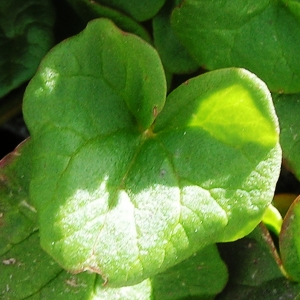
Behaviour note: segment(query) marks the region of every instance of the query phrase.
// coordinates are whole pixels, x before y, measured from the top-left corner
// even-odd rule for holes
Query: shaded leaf
[[[34,233],[26,239],[13,247],[7,252],[0,256],[0,296],[4,299],[23,299],[31,295],[36,292],[47,283],[60,273],[61,268],[54,262],[50,256],[40,249],[39,244],[38,234]]]
[[[98,275],[85,272],[77,275],[70,274],[65,271],[45,252],[40,247],[38,233],[36,232],[17,245],[15,245],[6,253],[0,256],[0,295],[1,299],[59,299],[84,299],[129,300],[151,300],[151,287],[149,279],[138,285],[116,289],[104,287],[102,279]]]
[[[298,179],[300,179],[300,159],[299,155],[300,137],[300,118],[299,114],[300,104],[300,94],[284,95],[274,94],[273,97],[275,107],[279,118],[280,126],[280,142],[283,152],[283,156],[286,160],[290,169],[291,169]]]
[[[227,269],[224,263],[219,256],[217,249],[215,245],[211,245],[192,255],[189,259],[188,259],[160,274],[151,279],[154,298],[156,300],[163,300],[190,299],[190,297],[195,297],[195,299],[214,299],[216,294],[218,294],[224,287],[227,281]]]
[[[52,27],[54,20],[54,13],[50,1],[46,0],[41,1],[37,0],[22,1],[18,0],[1,0],[0,15],[0,95],[1,97],[31,78],[35,72],[42,58],[53,44],[52,31]]]
[[[97,2],[102,3],[118,10],[122,11],[127,14],[131,16],[138,21],[142,22],[147,20],[150,19],[156,15],[163,5],[165,1],[166,0],[146,0],[142,1],[136,0],[129,0],[125,2],[121,0],[96,0]]]
[[[210,70],[227,67],[242,67],[251,71],[264,80],[270,89],[275,92],[294,93],[300,92],[300,62],[299,57],[300,35],[300,23],[281,2],[264,0],[246,2],[237,0],[224,2],[220,0],[206,1],[200,1],[186,0],[173,11],[172,18],[172,25],[176,34],[198,63]]]
[[[215,246],[209,246],[185,261],[165,272],[156,276],[152,280],[148,279],[136,285],[117,288],[110,288],[104,285],[102,280],[99,275],[89,273],[85,272],[75,275],[68,273],[60,268],[39,246],[38,233],[34,233],[28,238],[12,248],[12,249],[0,257],[0,296],[4,299],[75,299],[84,299],[129,300],[147,300],[154,299],[158,300],[175,299],[181,299],[188,296],[196,295],[202,299],[213,299],[214,295],[220,291],[226,282],[227,276],[226,268],[219,256]],[[216,270],[218,273],[218,281],[215,280]]]
[[[27,140],[14,151],[5,157],[0,162],[0,255],[6,252],[15,244],[19,243],[26,238],[33,232],[37,230],[37,213],[35,209],[32,205],[29,199],[29,184],[31,172],[30,165],[31,150],[30,147],[30,140]]]
[[[161,112],[165,102],[166,86],[163,67],[155,50],[139,38],[120,31],[109,20],[95,20],[80,34],[56,46],[43,61],[38,72],[27,88],[24,103],[24,115],[33,139],[33,173],[30,194],[39,212],[41,241],[43,248],[49,253],[66,269],[75,273],[89,270],[100,274],[111,288],[135,284],[166,270],[186,259],[205,246],[220,241],[234,240],[247,234],[260,222],[264,212],[272,198],[281,163],[281,153],[278,142],[278,125],[271,98],[266,86],[257,77],[245,70],[229,69],[209,73],[191,80],[177,89],[168,96],[165,109]]]
[[[294,283],[282,277],[283,278],[277,278],[263,283],[256,288],[252,288],[241,286],[235,287],[231,286],[227,295],[218,297],[217,300],[233,300],[231,299],[240,300],[272,300],[276,299],[285,300],[299,300],[300,284]]]
[[[271,237],[267,229],[263,225],[259,225],[254,231],[242,239],[232,243],[222,244],[219,245],[220,252],[228,267],[230,276],[230,282],[244,286],[258,286],[265,282],[278,278],[283,277],[281,270],[281,263],[278,254]]]
[[[96,18],[107,18],[113,21],[117,26],[125,31],[133,33],[139,36],[150,43],[150,37],[146,30],[137,22],[128,16],[108,6],[101,4],[100,1],[78,0],[67,0],[69,3],[83,20],[86,22]]]
[[[298,195],[296,194],[291,194],[284,193],[280,194],[276,194],[274,197],[273,202],[274,205],[278,210],[282,216],[285,216],[289,208]]]
[[[281,257],[283,262],[284,267],[286,271],[291,279],[300,282],[300,259],[299,255],[300,251],[300,238],[299,234],[300,222],[300,198],[298,197],[293,203],[285,216],[279,241]]]
[[[178,74],[185,73],[190,73],[197,70],[199,67],[198,63],[192,58],[186,49],[181,43],[176,36],[173,31],[170,20],[172,11],[175,5],[174,1],[167,1],[166,5],[163,8],[153,19],[153,27],[154,43],[157,50],[162,60],[164,66],[169,72]]]
[[[239,300],[246,299],[255,299],[259,300],[268,299],[295,299],[288,296],[291,295],[298,296],[299,286],[294,285],[286,279],[281,271],[282,267],[281,263],[271,237],[266,228],[261,224],[250,234],[244,238],[236,242],[219,245],[221,255],[228,267],[229,275],[229,282],[226,288],[217,298],[219,300],[235,299]]]

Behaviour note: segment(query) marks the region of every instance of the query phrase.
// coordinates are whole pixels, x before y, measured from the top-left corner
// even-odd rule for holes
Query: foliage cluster
[[[14,91],[23,85],[27,85],[22,102],[24,118],[31,137],[0,161],[0,299],[148,299],[164,300],[183,299],[300,299],[300,200],[273,200],[283,156],[285,164],[300,179],[299,131],[300,87],[300,0],[269,1],[139,0],[68,0],[64,1],[38,0],[3,0],[0,9],[1,46],[0,55],[0,102],[9,102]]]

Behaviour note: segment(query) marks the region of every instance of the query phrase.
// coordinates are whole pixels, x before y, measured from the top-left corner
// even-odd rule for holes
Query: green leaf
[[[115,288],[103,287],[103,285],[97,285],[96,293],[99,298],[96,299],[118,300],[153,300],[152,293],[151,280],[147,279],[142,282],[138,284],[131,286],[126,286],[118,288]]]
[[[159,53],[162,60],[164,66],[169,72],[178,74],[185,73],[190,73],[197,70],[199,67],[198,63],[192,58],[184,46],[180,42],[177,37],[174,33],[170,21],[171,13],[175,5],[174,1],[168,1],[163,8],[153,19],[153,27],[154,43],[156,48]]]
[[[237,287],[233,286],[229,286],[228,293],[225,295],[222,294],[221,296],[216,298],[216,300],[268,300],[280,299],[289,300],[299,300],[300,285],[292,282],[283,277],[281,278],[277,278],[263,283],[255,288],[251,287],[239,286]]]
[[[295,281],[300,281],[300,238],[299,234],[300,222],[300,198],[298,197],[293,203],[285,216],[279,241],[281,257],[283,262],[284,267],[290,278]]]
[[[76,273],[88,270],[101,274],[110,287],[133,285],[166,270],[186,259],[202,248],[215,242],[237,239],[247,234],[261,221],[264,211],[272,199],[281,163],[281,153],[278,142],[278,125],[271,98],[266,86],[257,77],[245,70],[235,69],[220,70],[192,79],[169,95],[164,109],[166,86],[163,68],[156,51],[142,40],[119,30],[109,20],[93,20],[82,33],[56,46],[42,62],[38,72],[27,88],[24,100],[24,115],[32,136],[34,153],[32,157],[33,172],[30,194],[39,213],[41,244],[65,269]]]
[[[150,300],[152,292],[151,284],[150,280],[146,280],[137,285],[133,286],[117,288],[109,288],[103,285],[103,281],[99,275],[84,272],[76,275],[71,274],[62,269],[47,253],[42,250],[39,244],[39,237],[37,231],[16,245],[13,245],[10,250],[0,255],[0,299],[29,299],[33,300],[44,299],[62,299],[66,300],[79,299],[95,299],[118,300]]]
[[[251,299],[255,300],[272,299],[290,299],[288,298],[280,298],[280,296],[297,295],[299,291],[300,286],[295,286],[284,277],[282,271],[281,262],[268,230],[261,224],[251,233],[242,239],[232,243],[220,244],[219,249],[222,257],[228,267],[229,275],[229,281],[227,286],[223,292],[216,298],[219,300],[229,300],[233,299],[242,300]]]
[[[264,216],[263,217],[263,223],[271,230],[278,236],[281,230],[282,222],[283,222],[282,217],[280,213],[277,209],[276,207],[271,204],[270,204],[265,212]]]
[[[191,299],[189,297],[195,297],[195,299],[206,299],[204,300],[215,299],[216,295],[224,288],[228,278],[227,270],[226,266],[219,256],[217,249],[215,245],[211,245],[206,247],[186,260],[151,279],[154,299],[161,300]],[[216,273],[217,275],[217,281],[216,278]]]
[[[39,243],[38,234],[34,233],[26,239],[13,247],[7,252],[0,256],[0,297],[4,299],[23,299],[31,295],[37,291],[61,272],[60,266],[55,263],[49,255],[48,255],[38,247]]]
[[[162,142],[167,153],[173,157],[173,169],[189,184],[199,186],[193,191],[197,196],[208,200],[212,210],[209,215],[210,220],[228,223],[219,241],[226,241],[240,238],[251,231],[259,221],[261,209],[265,208],[265,199],[271,199],[273,191],[266,190],[266,186],[275,184],[272,172],[261,181],[258,175],[269,173],[266,169],[270,167],[278,172],[278,165],[265,165],[266,160],[272,164],[273,157],[278,162],[280,151],[276,146],[270,153],[268,147],[277,143],[278,136],[273,134],[278,130],[273,110],[267,89],[259,79],[244,70],[236,69],[227,69],[208,73],[188,81],[169,95],[166,106],[157,119],[155,130],[167,130],[167,135]],[[258,215],[254,214],[252,198],[258,192],[266,191],[266,194],[259,196],[260,201],[255,203]],[[243,218],[243,226],[241,226],[241,216],[243,212],[247,214]],[[235,199],[239,199],[239,205],[233,205],[237,203]],[[217,225],[210,225],[216,230]],[[202,211],[208,210],[203,206]],[[204,165],[205,160],[210,162]]]
[[[0,255],[6,252],[15,244],[19,243],[35,231],[37,230],[37,212],[30,202],[29,197],[30,167],[31,156],[30,139],[22,144],[15,150],[0,161]]]
[[[36,232],[17,245],[15,245],[7,252],[0,256],[0,295],[1,299],[29,299],[33,300],[44,299],[62,299],[66,300],[71,299],[92,299],[121,300],[150,300],[152,291],[150,281],[147,280],[135,286],[125,287],[116,289],[103,286],[103,281],[98,275],[85,272],[77,275],[73,275],[65,271],[45,252],[40,247],[38,233]]]
[[[155,300],[179,299],[190,296],[203,297],[200,299],[213,299],[215,295],[221,291],[225,284],[227,279],[227,270],[225,265],[222,261],[215,246],[213,245],[205,248],[187,260],[161,274],[159,274],[150,280],[148,279],[136,285],[117,288],[110,288],[104,285],[102,280],[99,275],[84,272],[76,275],[73,275],[61,269],[39,246],[38,233],[35,233],[11,249],[6,253],[0,257],[0,297],[4,299],[75,299],[92,299],[121,300],[144,300],[157,299]],[[218,281],[215,280],[215,273],[217,269],[218,275]]]
[[[97,2],[102,3],[118,10],[122,11],[135,19],[140,22],[150,19],[156,15],[161,8],[165,2],[165,0],[148,0],[144,1],[134,0],[128,0],[125,2],[121,0],[96,0]]]
[[[54,22],[54,13],[50,1],[46,0],[41,1],[37,0],[22,1],[18,0],[2,0],[0,10],[0,46],[1,50],[0,57],[0,97],[1,97],[31,78],[35,72],[41,59],[53,44],[52,31],[52,26]]]
[[[86,22],[88,22],[96,18],[107,18],[113,21],[118,27],[127,32],[130,32],[135,34],[142,38],[150,43],[151,39],[147,31],[137,22],[128,16],[110,7],[104,5],[99,2],[95,1],[83,0],[67,0],[80,17]]]
[[[264,80],[270,89],[275,92],[294,93],[300,92],[300,62],[299,58],[300,36],[300,23],[280,1],[252,1],[248,2],[236,0],[224,2],[220,0],[204,1],[200,0],[196,1],[186,0],[172,12],[172,25],[176,34],[198,63],[210,70],[227,67],[242,67],[251,71]]]
[[[282,1],[296,17],[300,22],[300,1],[298,0],[282,0]]]
[[[98,298],[94,290],[99,285],[98,277],[96,274],[84,273],[73,275],[63,270],[54,262],[53,262],[60,270],[57,275],[52,278],[36,293],[27,299],[33,300],[48,299],[66,300],[83,299],[106,299],[104,298]],[[106,298],[109,300],[111,298]]]
[[[279,118],[280,126],[280,142],[283,152],[283,156],[287,162],[290,169],[291,169],[298,179],[300,179],[300,159],[299,155],[300,131],[300,118],[299,114],[300,104],[300,94],[288,95],[282,95],[274,94],[273,96],[275,108]]]

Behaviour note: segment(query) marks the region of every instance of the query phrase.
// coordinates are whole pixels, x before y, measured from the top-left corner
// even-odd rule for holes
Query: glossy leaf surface
[[[31,78],[35,72],[41,59],[52,45],[53,41],[52,34],[52,26],[54,22],[54,13],[50,1],[46,0],[41,1],[37,0],[24,1],[14,0],[2,0],[0,8],[0,97],[1,97]]]
[[[39,71],[27,88],[24,103],[24,114],[33,139],[33,173],[30,194],[39,212],[42,247],[49,253],[67,270],[76,273],[88,270],[99,273],[109,286],[116,287],[135,284],[166,270],[184,260],[203,247],[216,242],[234,240],[248,234],[260,221],[266,207],[271,202],[281,162],[281,152],[278,142],[278,125],[270,95],[264,83],[248,71],[241,69],[227,69],[209,73],[190,80],[171,93],[166,99],[166,86],[163,68],[155,50],[139,38],[118,30],[109,20],[95,20],[80,34],[62,43],[53,49],[41,64]]]
[[[206,1],[200,0],[196,1],[186,0],[173,11],[172,20],[174,31],[199,64],[204,66],[209,70],[233,66],[246,68],[264,80],[270,89],[275,92],[294,93],[300,92],[300,62],[299,57],[300,35],[300,23],[281,1],[241,1],[237,0],[224,2],[220,0]]]

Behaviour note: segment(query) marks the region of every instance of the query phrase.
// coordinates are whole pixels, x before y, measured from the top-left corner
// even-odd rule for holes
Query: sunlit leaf
[[[38,72],[27,88],[24,101],[24,115],[32,136],[33,146],[32,166],[33,170],[30,193],[33,202],[39,212],[41,243],[44,249],[55,258],[61,266],[74,273],[88,270],[100,274],[110,288],[136,284],[174,266],[206,246],[217,242],[235,240],[248,234],[262,219],[264,211],[271,202],[281,163],[277,120],[270,95],[264,83],[248,71],[234,68],[208,73],[190,80],[171,93],[166,100],[166,85],[164,71],[157,52],[144,41],[120,30],[107,20],[95,20],[90,23],[82,33],[56,46],[42,62]]]

